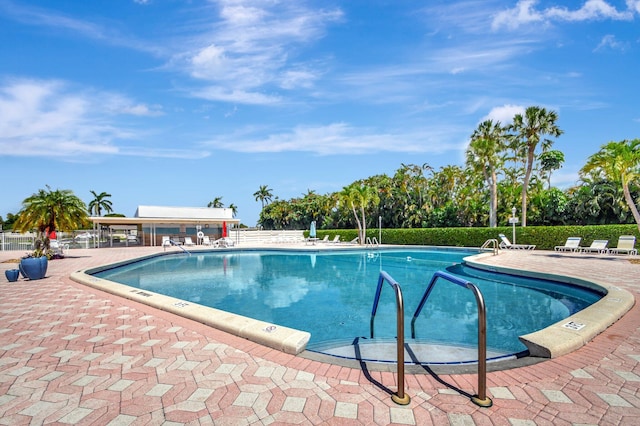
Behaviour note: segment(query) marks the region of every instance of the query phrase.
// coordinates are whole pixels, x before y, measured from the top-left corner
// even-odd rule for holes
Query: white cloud
[[[622,11],[617,10],[615,6],[610,5],[607,1],[601,0],[587,0],[577,9],[571,10],[566,7],[555,6],[544,9],[537,9],[538,0],[520,0],[513,8],[504,10],[495,15],[492,24],[494,30],[504,27],[509,29],[513,29],[533,23],[548,24],[554,21],[560,21],[577,22],[593,20],[634,20],[634,14],[640,13],[640,1],[636,0],[628,0],[626,3],[627,9]]]
[[[319,75],[312,67],[294,61],[299,47],[323,37],[327,24],[342,19],[342,12],[338,10],[314,10],[306,8],[301,2],[276,2],[260,0],[221,0],[212,2],[218,7],[209,19],[214,23],[192,40],[188,49],[175,54],[170,64],[181,68],[194,78],[210,83],[216,90],[208,89],[208,99],[239,103],[256,103],[263,101],[270,104],[280,96],[266,95],[260,93],[273,93],[276,89],[310,88]]]
[[[131,148],[123,148],[117,144],[137,139],[141,132],[115,124],[114,117],[123,115],[146,116],[158,115],[160,111],[159,107],[136,103],[121,95],[74,88],[65,82],[53,80],[15,79],[5,81],[0,84],[0,153],[9,156],[37,156],[58,157],[72,159],[78,155],[91,154],[113,154],[138,155],[141,149]],[[171,155],[194,157],[187,151],[166,152],[159,149],[145,151],[145,156],[164,156]],[[200,152],[197,156],[207,155]]]
[[[594,50],[595,51],[599,51],[608,49],[619,50],[624,50],[625,46],[624,43],[619,42],[614,35],[609,35],[604,36]]]
[[[492,120],[495,122],[500,122],[503,126],[512,123],[513,117],[517,114],[523,114],[526,108],[524,106],[507,104],[502,106],[492,108],[490,112],[486,116],[481,119],[481,122],[487,120]]]
[[[270,134],[264,137],[254,137],[239,134],[235,135],[229,135],[205,142],[204,145],[219,149],[247,153],[308,152],[321,155],[369,154],[383,152],[437,153],[460,150],[460,145],[441,142],[450,140],[452,131],[460,132],[460,129],[440,128],[432,128],[428,130],[411,133],[379,133],[372,129],[354,127],[344,123],[334,123],[324,126],[298,126],[288,132]]]

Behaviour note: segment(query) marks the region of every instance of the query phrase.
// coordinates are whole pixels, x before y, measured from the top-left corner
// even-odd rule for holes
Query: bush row
[[[588,246],[595,240],[609,240],[609,247],[616,247],[619,236],[624,235],[633,235],[640,241],[640,232],[637,225],[633,224],[620,225],[559,226],[530,226],[524,227],[516,226],[516,244],[535,244],[538,250],[553,250],[555,246],[564,245],[568,237],[582,237],[581,246]],[[381,229],[381,239],[383,244],[420,245],[469,247],[481,247],[488,239],[496,239],[500,241],[498,235],[503,232],[513,243],[513,228],[508,226],[493,228],[435,228]],[[347,229],[343,230],[318,230],[318,237],[322,239],[327,234],[331,241],[337,233],[342,241],[350,241],[358,236],[357,230]],[[377,228],[367,229],[367,238],[380,240],[380,230]]]

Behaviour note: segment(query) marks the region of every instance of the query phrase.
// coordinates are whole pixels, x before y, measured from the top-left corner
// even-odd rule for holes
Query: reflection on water
[[[516,337],[550,325],[595,302],[600,296],[591,292],[551,282],[487,273],[460,265],[462,258],[471,253],[452,251],[402,250],[329,252],[290,252],[265,250],[204,253],[192,256],[180,255],[162,256],[95,274],[103,278],[257,319],[311,332],[311,343],[368,336],[371,310],[380,270],[385,270],[401,285],[405,304],[405,323],[409,324],[416,308],[434,272],[444,270],[467,279],[479,287],[484,297],[487,311],[487,343],[489,347],[514,352],[525,349]],[[416,324],[416,338],[451,344],[477,344],[477,310],[473,293],[459,286],[438,280]],[[388,286],[383,289],[375,321],[376,337],[396,337],[396,310],[394,293]]]

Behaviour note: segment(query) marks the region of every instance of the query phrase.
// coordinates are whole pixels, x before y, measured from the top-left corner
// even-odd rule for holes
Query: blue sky
[[[249,226],[256,224],[261,206],[252,195],[264,184],[281,200],[301,196],[311,190],[324,194],[336,191],[358,179],[397,170],[403,164],[462,165],[469,136],[487,117],[505,123],[528,106],[536,105],[557,111],[562,134],[553,146],[565,153],[566,165],[553,176],[555,186],[566,187],[576,183],[578,169],[606,142],[640,137],[640,0],[474,1],[338,0],[119,0],[65,1],[0,0],[0,168],[2,175],[0,215],[19,212],[22,200],[48,185],[53,189],[69,189],[88,204],[92,191],[110,193],[115,212],[132,216],[138,205],[205,206],[216,197],[239,208],[237,217]]]

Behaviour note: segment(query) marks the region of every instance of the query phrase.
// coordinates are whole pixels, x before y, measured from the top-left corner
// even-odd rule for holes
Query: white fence
[[[240,245],[245,244],[259,244],[296,243],[304,241],[304,230],[273,230],[273,231],[238,228],[233,230],[230,236]]]
[[[229,236],[239,245],[293,243],[299,243],[304,242],[304,230],[261,230],[237,228],[232,230]],[[27,252],[33,250],[35,240],[38,236],[34,233],[26,233],[0,232],[0,251],[6,251],[19,250]],[[67,244],[69,248],[91,248],[95,246],[95,236],[92,231],[75,231],[71,233],[57,232],[57,237],[60,242]],[[100,245],[102,247],[111,245],[103,241]]]
[[[27,252],[33,250],[36,237],[36,233],[24,233],[2,232],[0,235],[0,251],[6,251],[21,250]]]

